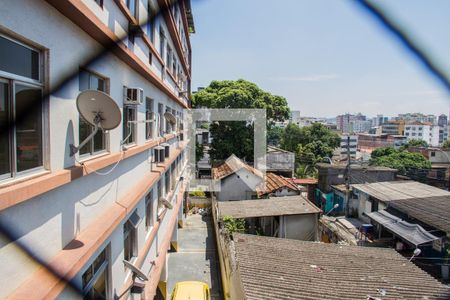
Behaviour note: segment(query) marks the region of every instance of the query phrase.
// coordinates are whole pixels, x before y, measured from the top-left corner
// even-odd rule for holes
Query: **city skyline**
[[[197,15],[196,22],[201,29],[191,40],[196,50],[193,56],[193,64],[196,71],[193,77],[193,88],[208,86],[212,78],[219,80],[227,79],[234,80],[241,78],[254,82],[269,92],[286,97],[292,110],[301,110],[303,115],[316,117],[333,116],[351,111],[360,111],[373,116],[377,114],[394,115],[410,111],[422,112],[428,114],[448,114],[450,99],[444,87],[427,72],[415,58],[375,21],[355,3],[332,1],[284,1],[281,8],[277,2],[265,2],[263,6],[254,1],[239,2],[210,0],[193,2]],[[450,7],[450,3],[443,1],[433,6],[417,1],[379,2],[428,52],[447,71],[450,66],[450,59],[444,55],[450,51],[450,43],[447,38],[450,26],[450,21],[444,14]],[[221,14],[213,13],[220,8]],[[258,4],[258,11],[253,10]]]

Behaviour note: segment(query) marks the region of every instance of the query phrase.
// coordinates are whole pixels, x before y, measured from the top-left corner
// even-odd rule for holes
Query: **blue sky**
[[[200,86],[207,86],[211,80],[234,79],[243,78],[256,83],[265,90],[286,97],[292,110],[300,110],[303,116],[333,116],[347,112],[361,112],[370,116],[380,113],[390,116],[405,112],[442,113],[448,114],[450,97],[444,87],[425,70],[422,65],[370,16],[351,0],[192,0],[196,33],[191,36],[193,51],[193,90]],[[450,1],[444,0],[423,1],[407,0],[385,0],[376,2],[385,8],[437,61],[450,75]]]

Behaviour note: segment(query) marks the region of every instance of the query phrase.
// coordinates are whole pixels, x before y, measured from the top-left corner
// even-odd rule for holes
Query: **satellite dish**
[[[171,209],[174,207],[172,205],[166,198],[162,197],[160,199],[161,202],[166,208]]]
[[[165,119],[171,123],[172,124],[176,124],[176,118],[173,114],[169,112],[165,112],[164,115]]]
[[[124,265],[133,272],[133,277],[137,276],[140,280],[144,281],[148,281],[148,277],[139,269],[135,266],[126,260],[123,260]]]
[[[88,123],[94,127],[94,131],[83,141],[77,146],[70,144],[70,156],[74,155],[88,142],[93,138],[100,128],[103,130],[110,130],[116,128],[121,122],[121,113],[119,108],[115,101],[108,95],[100,91],[94,90],[86,90],[79,94],[76,101],[78,111],[81,117]]]
[[[95,90],[86,90],[79,94],[76,101],[78,112],[86,122],[93,126],[97,125],[104,130],[111,130],[117,127],[121,122],[121,112],[117,104],[110,96],[103,92]]]

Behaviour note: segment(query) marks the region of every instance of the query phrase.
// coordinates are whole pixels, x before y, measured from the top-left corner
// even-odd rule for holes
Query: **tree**
[[[431,169],[431,164],[422,154],[409,152],[403,149],[397,149],[390,147],[383,147],[385,148],[380,148],[373,151],[370,161],[371,165],[388,167],[393,168],[398,170],[400,174],[410,176],[419,179],[428,173],[429,169]]]
[[[223,108],[254,108],[265,109],[268,122],[268,129],[276,121],[285,121],[289,116],[289,110],[286,99],[284,97],[273,95],[261,89],[255,84],[245,80],[241,79],[235,81],[226,80],[224,81],[212,81],[208,87],[193,95],[193,107]],[[249,161],[253,161],[253,124],[249,124],[245,122],[241,122],[224,121],[222,122],[213,122],[210,127],[210,131],[212,138],[210,153],[212,160],[223,160],[234,154],[241,158]]]
[[[447,149],[449,149],[450,147],[450,140],[446,140],[446,142],[445,140],[442,146],[442,148]]]
[[[196,163],[203,158],[204,154],[204,148],[203,144],[201,144],[196,141],[196,149],[195,147],[196,155]]]
[[[418,139],[412,139],[408,141],[406,145],[403,146],[407,149],[410,147],[428,147],[428,143],[426,141]]]
[[[289,124],[285,129],[282,135],[281,142],[281,148],[296,153],[296,175],[301,178],[312,176],[316,176],[317,172],[315,167],[316,163],[323,161],[325,157],[331,157],[335,148],[339,146],[340,142],[340,138],[338,135],[322,124],[318,123],[314,123],[313,125],[300,128],[294,124]]]
[[[280,144],[282,135],[284,130],[280,127],[272,126],[268,129],[267,134],[267,144],[275,146],[277,146]]]

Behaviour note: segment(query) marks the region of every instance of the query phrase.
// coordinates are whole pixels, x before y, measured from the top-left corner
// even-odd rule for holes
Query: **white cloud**
[[[313,75],[297,76],[287,76],[275,77],[271,77],[268,79],[275,81],[298,81],[311,82],[315,82],[335,79],[340,77],[336,74],[311,74]]]

